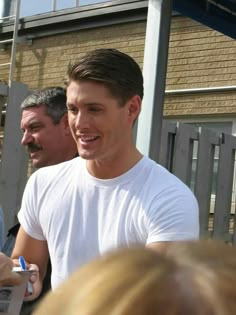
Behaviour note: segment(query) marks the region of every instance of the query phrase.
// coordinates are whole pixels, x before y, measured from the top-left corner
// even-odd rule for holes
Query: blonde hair
[[[212,241],[193,241],[189,242],[175,243],[169,245],[164,255],[144,248],[121,249],[111,253],[85,266],[73,274],[68,280],[52,293],[48,295],[34,314],[39,315],[146,315],[229,315],[236,314],[236,249],[225,244]]]

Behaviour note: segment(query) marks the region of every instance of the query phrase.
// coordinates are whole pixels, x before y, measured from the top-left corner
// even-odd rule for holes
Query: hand
[[[31,301],[35,299],[40,295],[42,288],[42,281],[39,273],[39,269],[37,265],[35,264],[31,264],[27,265],[27,267],[28,270],[32,270],[32,274],[30,275],[29,280],[30,284],[32,285],[33,291],[34,292],[30,293],[26,290],[24,301]]]
[[[28,270],[32,270],[32,272],[29,278],[29,281],[32,286],[33,292],[31,293],[29,293],[27,289],[25,294],[24,301],[31,301],[35,299],[40,295],[42,288],[42,279],[41,279],[38,266],[35,264],[29,264],[26,262],[27,271]],[[19,266],[19,259],[13,259],[14,266]]]
[[[15,272],[12,272],[13,265],[13,261],[8,257],[2,253],[0,253],[0,286],[9,285],[20,285],[23,281],[23,277],[19,274]]]

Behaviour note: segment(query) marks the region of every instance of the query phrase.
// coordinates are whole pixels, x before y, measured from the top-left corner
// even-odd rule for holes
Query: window
[[[80,6],[87,5],[95,4],[105,2],[112,1],[110,0],[80,0],[79,3]]]
[[[75,7],[75,1],[73,0],[57,0],[56,3],[56,10],[68,9],[69,8]],[[52,5],[51,6],[52,8]]]
[[[39,1],[25,0],[21,0],[20,16],[22,17],[35,15],[53,11],[53,0],[43,0]],[[80,1],[72,0],[56,0],[55,2],[56,10],[68,9],[71,8],[76,7],[76,3],[78,3],[78,6],[82,6],[96,4],[111,1],[109,0],[78,0]]]
[[[44,13],[52,11],[52,1],[50,0],[33,1],[27,0],[21,0],[20,13],[20,17],[30,16],[33,15]]]
[[[52,0],[42,0],[38,1],[32,0],[21,0],[20,5],[20,17],[32,16],[33,15],[45,13],[53,11],[53,5],[54,1]],[[102,3],[107,2],[112,0],[59,0],[55,0],[55,10],[59,10],[72,8],[77,6],[82,6]],[[0,0],[0,18],[3,17],[13,15],[15,10],[15,7],[17,0]]]

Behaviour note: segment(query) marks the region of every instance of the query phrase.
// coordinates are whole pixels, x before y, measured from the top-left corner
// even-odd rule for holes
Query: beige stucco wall
[[[17,49],[15,80],[28,84],[31,89],[41,88],[54,85],[61,85],[69,61],[78,58],[87,51],[95,48],[108,47],[116,48],[131,55],[142,67],[145,37],[145,22],[135,22],[87,30],[42,38],[34,39],[31,46],[19,45]],[[236,41],[204,26],[188,18],[177,16],[172,18],[166,89],[182,89],[230,85],[236,85]],[[165,115],[172,117],[185,115],[236,114],[236,92],[228,92],[226,93],[216,93],[166,96],[165,105]],[[0,63],[8,62],[10,54],[10,48],[6,51],[0,53]],[[8,68],[0,69],[0,80],[7,80]]]

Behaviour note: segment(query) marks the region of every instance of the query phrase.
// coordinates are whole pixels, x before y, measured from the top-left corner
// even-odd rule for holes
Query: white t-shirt
[[[47,240],[52,266],[52,289],[59,285],[72,271],[99,255],[112,249],[122,246],[130,246],[134,244],[146,244],[161,241],[171,241],[193,239],[197,239],[199,234],[199,221],[198,206],[195,198],[189,188],[176,177],[147,157],[143,157],[136,165],[123,175],[112,179],[105,180],[92,177],[87,170],[86,161],[79,157],[69,161],[53,166],[43,168],[34,173],[30,178],[26,186],[22,202],[22,206],[18,216],[21,224],[28,235],[39,240]]]

